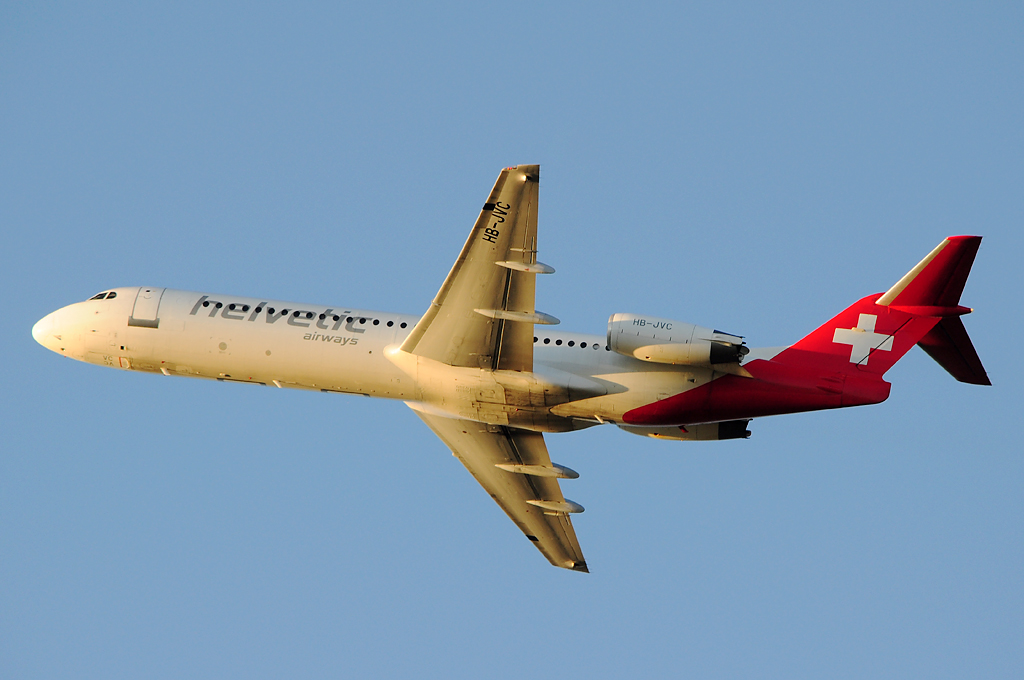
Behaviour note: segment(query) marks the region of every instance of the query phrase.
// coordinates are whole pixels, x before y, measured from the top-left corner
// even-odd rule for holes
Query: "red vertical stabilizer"
[[[856,371],[881,376],[916,343],[926,352],[958,380],[975,384],[991,384],[959,316],[973,311],[960,305],[960,298],[981,242],[979,236],[953,236],[945,239],[886,293],[862,299],[776,357],[774,362],[797,363],[845,373]],[[848,363],[841,360],[847,350],[841,347],[849,348]]]

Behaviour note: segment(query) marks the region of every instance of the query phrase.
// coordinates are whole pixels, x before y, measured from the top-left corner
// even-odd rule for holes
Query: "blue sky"
[[[1022,290],[1024,10],[1012,3],[734,4],[723,8],[589,3],[267,4],[209,2],[161,7],[96,2],[0,7],[0,281],[10,303],[0,323],[6,370],[0,484],[0,674],[6,678],[359,677],[1020,677],[1024,670],[1024,467],[1020,453]],[[553,459],[582,473],[565,491],[588,508],[574,523],[593,574],[551,569],[421,422],[403,404],[123,373],[62,359],[32,342],[30,326],[49,311],[115,285],[157,285],[420,314],[443,280],[500,168],[517,163],[541,163],[540,259],[559,270],[539,283],[538,306],[572,330],[601,333],[611,312],[654,314],[742,334],[755,346],[791,343],[857,298],[887,289],[947,234],[985,236],[962,302],[977,309],[965,321],[995,386],[960,385],[917,349],[889,372],[893,396],[881,406],[753,421],[751,440],[699,444],[654,442],[606,427],[547,439]]]

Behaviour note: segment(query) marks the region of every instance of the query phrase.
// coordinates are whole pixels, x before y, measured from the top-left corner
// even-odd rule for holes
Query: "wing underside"
[[[411,405],[419,416],[447,446],[527,537],[553,565],[587,573],[587,567],[568,513],[583,509],[564,499],[556,477],[534,475],[510,470],[528,468],[542,472],[559,470],[551,462],[541,433],[447,417],[424,412]]]

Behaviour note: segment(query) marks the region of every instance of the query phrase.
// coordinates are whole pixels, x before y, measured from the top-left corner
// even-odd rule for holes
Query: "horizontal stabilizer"
[[[965,383],[981,385],[992,385],[960,317],[946,317],[941,320],[927,335],[918,342],[919,346],[957,380]]]

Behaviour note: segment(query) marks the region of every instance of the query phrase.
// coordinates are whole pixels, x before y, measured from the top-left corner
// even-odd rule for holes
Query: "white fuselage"
[[[397,349],[416,323],[419,317],[360,309],[146,287],[112,288],[114,296],[71,304],[41,319],[33,329],[33,336],[47,348],[80,361],[128,370],[381,397],[402,400],[417,408],[487,422],[543,431],[566,431],[605,422],[619,423],[624,412],[706,383],[716,375],[710,369],[653,364],[608,351],[604,336],[567,333],[537,325],[535,331],[534,373],[451,367],[410,355]]]

